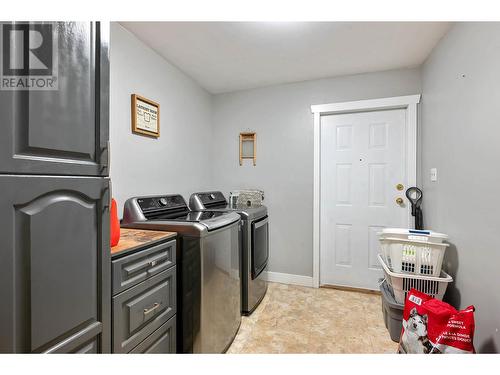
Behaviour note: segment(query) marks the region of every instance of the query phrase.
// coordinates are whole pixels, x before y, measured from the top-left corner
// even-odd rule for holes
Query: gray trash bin
[[[380,288],[382,295],[382,308],[385,325],[389,332],[392,341],[399,342],[401,332],[402,328],[402,322],[404,306],[405,305],[397,303],[392,292],[388,284],[385,280],[381,283]]]

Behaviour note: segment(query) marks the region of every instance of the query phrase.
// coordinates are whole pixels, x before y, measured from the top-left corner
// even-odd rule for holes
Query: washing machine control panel
[[[137,202],[139,206],[143,212],[156,211],[162,209],[168,210],[171,209],[188,207],[184,199],[181,195],[168,195],[166,196],[150,197],[138,198]]]

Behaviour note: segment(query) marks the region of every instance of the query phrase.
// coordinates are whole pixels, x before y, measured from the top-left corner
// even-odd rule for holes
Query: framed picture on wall
[[[151,100],[136,94],[132,94],[131,97],[132,132],[138,134],[145,135],[157,138],[160,136],[160,105],[157,103]]]

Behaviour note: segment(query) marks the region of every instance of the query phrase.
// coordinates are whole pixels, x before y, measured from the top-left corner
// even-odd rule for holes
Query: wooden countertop
[[[124,228],[120,228],[120,239],[119,243],[115,246],[111,247],[111,255],[113,256],[119,253],[128,252],[145,246],[150,245],[172,238],[172,239],[176,237],[177,233],[173,232],[149,230],[136,229]]]

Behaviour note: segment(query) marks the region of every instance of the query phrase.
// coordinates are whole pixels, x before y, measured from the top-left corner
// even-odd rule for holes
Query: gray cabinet
[[[135,354],[141,353],[148,354],[154,354],[175,353],[176,343],[176,316],[174,316],[166,323],[162,325],[159,329],[154,332],[146,339],[140,344],[133,349],[130,353]]]
[[[51,25],[57,32],[58,47],[57,60],[57,74],[58,90],[28,90],[0,91],[0,127],[2,131],[0,138],[0,173],[66,175],[108,176],[109,140],[109,28],[107,24],[96,22],[81,23],[77,22],[56,22]]]
[[[7,175],[0,175],[0,190],[2,194],[0,201],[0,301],[0,352],[80,352],[110,352],[110,334],[111,313],[110,309],[111,289],[109,238],[109,180],[104,178]]]
[[[176,313],[176,280],[175,267],[173,267],[161,273],[114,297],[113,300],[113,351],[116,353],[124,353],[128,352],[140,343]]]
[[[150,277],[175,265],[176,253],[176,241],[174,240],[168,242],[155,245],[134,254],[112,261],[113,295],[121,292],[149,278]]]
[[[147,243],[130,253],[114,255],[112,262],[112,289],[114,295],[112,299],[112,347],[114,353],[176,353],[176,318],[177,306],[176,253],[176,240],[167,239],[161,242]]]

